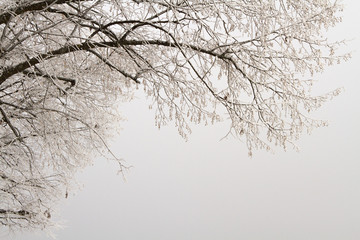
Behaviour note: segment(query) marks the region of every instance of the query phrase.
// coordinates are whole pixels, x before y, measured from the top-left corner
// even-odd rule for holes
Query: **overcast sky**
[[[231,138],[219,141],[228,131],[229,123],[225,122],[211,126],[196,126],[187,143],[183,140],[172,125],[159,130],[154,126],[154,113],[148,110],[148,103],[143,99],[137,99],[121,108],[128,121],[122,123],[123,131],[114,144],[115,152],[134,167],[125,173],[126,181],[117,172],[117,166],[113,163],[98,159],[93,166],[84,170],[78,177],[84,186],[77,194],[73,195],[59,207],[60,217],[63,221],[64,228],[55,231],[58,240],[82,239],[86,240],[107,239],[138,240],[236,240],[240,239],[259,240],[337,240],[341,239],[352,240],[360,240],[360,140],[360,81],[359,77],[360,61],[360,19],[359,15],[360,1],[345,0],[344,21],[333,30],[330,35],[342,38],[352,39],[347,48],[355,51],[350,61],[328,69],[321,77],[316,86],[319,91],[343,86],[344,92],[312,116],[329,120],[329,127],[317,129],[309,136],[305,135],[297,143],[301,151],[275,149],[275,154],[257,150],[252,158],[248,157],[246,146],[238,140]],[[0,232],[0,239],[29,240],[50,239],[42,233],[24,233],[16,236]]]

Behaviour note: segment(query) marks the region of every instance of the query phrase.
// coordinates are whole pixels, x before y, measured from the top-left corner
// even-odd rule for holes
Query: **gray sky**
[[[65,227],[55,231],[58,240],[82,239],[165,240],[233,240],[238,239],[265,240],[314,240],[360,239],[360,155],[359,150],[360,124],[360,81],[359,77],[360,61],[360,32],[359,1],[345,0],[344,22],[331,31],[331,36],[352,39],[347,48],[355,51],[351,60],[340,65],[330,68],[320,76],[320,82],[316,85],[317,91],[339,87],[344,87],[345,91],[314,114],[317,118],[328,119],[329,127],[314,130],[313,134],[303,136],[297,143],[301,150],[297,152],[290,149],[286,152],[275,148],[276,154],[260,151],[255,151],[252,159],[248,158],[246,146],[241,142],[232,138],[220,141],[230,127],[228,122],[205,127],[197,126],[192,129],[193,133],[187,143],[178,135],[175,127],[169,126],[158,130],[154,125],[153,113],[147,109],[148,103],[142,99],[137,99],[121,108],[128,121],[123,122],[123,131],[114,144],[115,152],[134,167],[125,174],[126,182],[120,175],[116,175],[117,167],[114,163],[101,160],[95,161],[94,166],[85,169],[78,177],[84,185],[83,190],[72,196],[59,207],[60,216]],[[50,239],[45,234],[26,233],[15,236],[0,232],[0,239],[33,240]]]

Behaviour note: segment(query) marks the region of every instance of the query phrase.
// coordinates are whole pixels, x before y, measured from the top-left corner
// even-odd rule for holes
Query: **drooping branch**
[[[46,53],[40,54],[28,60],[11,67],[6,67],[0,75],[0,85],[10,77],[18,73],[22,72],[28,68],[37,64],[43,61],[65,54],[83,50],[87,51],[91,49],[97,48],[110,47],[129,46],[148,45],[154,45],[170,47],[175,48],[183,47],[191,49],[200,53],[203,53],[223,59],[228,59],[225,55],[190,44],[179,43],[175,43],[170,41],[158,40],[126,40],[122,40],[116,41],[92,42],[86,42],[79,44],[71,45],[62,47],[56,50],[53,50]]]
[[[120,73],[124,76],[133,80],[134,82],[139,84],[140,83],[138,79],[137,80],[137,76],[133,76],[128,73],[127,73],[123,70],[120,69],[113,64],[108,60],[102,56],[98,53],[90,49],[86,50],[91,53],[97,57],[102,61],[108,66],[112,69],[114,69]]]

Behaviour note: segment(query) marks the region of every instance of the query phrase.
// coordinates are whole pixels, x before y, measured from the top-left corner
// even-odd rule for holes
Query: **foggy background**
[[[115,153],[133,167],[125,173],[125,182],[121,175],[117,175],[118,167],[115,163],[97,159],[92,167],[86,168],[77,177],[83,185],[82,190],[63,201],[59,207],[59,216],[65,228],[53,231],[59,240],[83,239],[162,240],[233,240],[238,239],[261,240],[314,240],[356,240],[360,239],[360,124],[360,55],[358,51],[360,44],[360,1],[346,0],[345,4],[344,21],[329,32],[331,38],[351,40],[344,51],[354,50],[353,57],[350,61],[328,68],[318,77],[319,81],[315,86],[315,92],[324,92],[340,87],[344,88],[342,94],[326,104],[318,111],[311,114],[315,118],[329,120],[329,127],[315,129],[311,135],[305,135],[296,143],[300,148],[299,153],[290,148],[285,152],[279,148],[274,148],[275,154],[263,151],[255,151],[250,159],[245,144],[232,137],[219,141],[229,130],[230,122],[206,126],[194,126],[187,142],[177,134],[177,130],[172,124],[159,130],[154,126],[154,113],[148,109],[149,102],[141,98],[122,104],[121,112],[128,120],[121,123],[123,130],[112,146]],[[8,234],[0,230],[0,239],[27,240],[51,239],[43,233]]]

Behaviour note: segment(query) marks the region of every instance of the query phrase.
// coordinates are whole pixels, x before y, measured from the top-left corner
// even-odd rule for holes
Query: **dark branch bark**
[[[15,136],[19,139],[21,139],[20,133],[19,133],[18,129],[15,128],[12,124],[10,120],[7,116],[6,112],[0,107],[0,111],[2,115],[4,120],[11,129]]]
[[[100,42],[95,42],[93,43],[89,42],[85,42],[80,44],[65,46],[58,49],[41,54],[21,63],[14,66],[5,68],[0,75],[0,85],[10,77],[18,73],[22,72],[28,68],[48,59],[54,58],[54,57],[69,53],[83,50],[87,51],[91,49],[105,47],[133,46],[142,45],[154,45],[170,47],[181,48],[187,48],[216,57],[223,59],[231,60],[230,58],[216,52],[202,48],[198,47],[194,45],[179,43],[175,43],[170,41],[156,40],[147,40],[149,41],[141,40],[118,40],[120,41]]]
[[[70,83],[72,87],[73,86],[76,84],[76,80],[74,79],[58,76],[51,75],[36,71],[30,71],[24,70],[23,73],[28,75],[32,75],[39,76],[47,78],[56,79],[66,82]]]
[[[29,215],[30,213],[30,212],[23,210],[16,211],[10,210],[0,209],[0,214],[14,214],[22,216]]]
[[[29,11],[32,11],[43,10],[47,8],[51,5],[56,4],[62,4],[70,2],[81,1],[88,1],[86,0],[45,0],[43,1],[28,5],[19,6],[4,13],[0,15],[0,24],[2,24],[7,23],[10,19],[11,17],[19,15]]]

